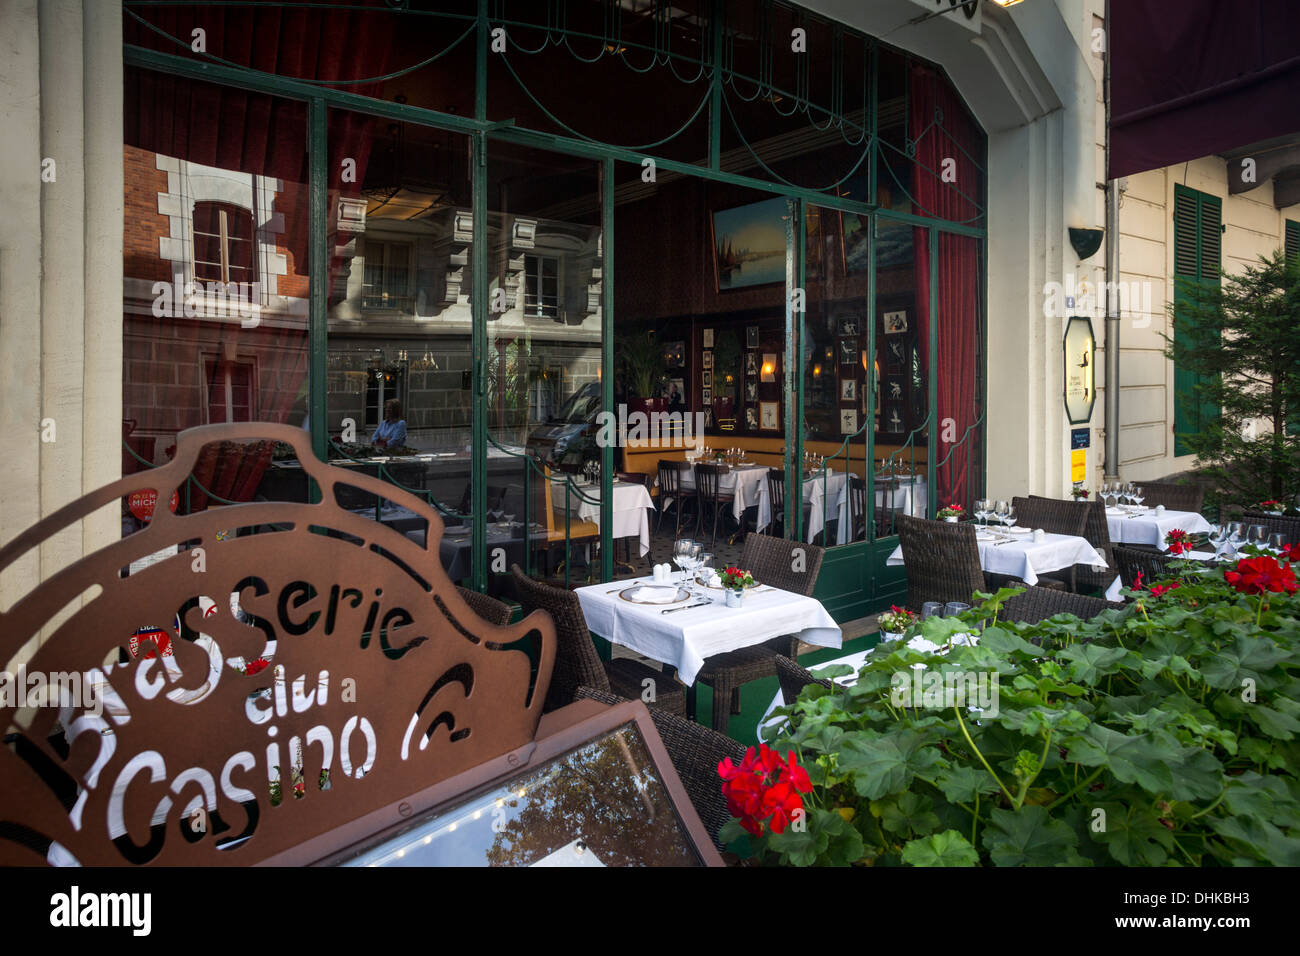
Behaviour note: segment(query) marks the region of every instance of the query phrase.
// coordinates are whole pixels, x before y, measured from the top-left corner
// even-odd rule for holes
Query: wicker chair
[[[712,656],[706,659],[696,680],[713,688],[712,728],[725,734],[731,714],[740,712],[740,689],[744,684],[776,675],[776,659],[780,654],[793,659],[797,656],[798,640],[795,635],[786,635],[752,646]],[[758,582],[808,596],[814,591],[825,551],[822,547],[754,533],[746,536],[740,567],[750,571]],[[794,571],[796,549],[803,551],[803,571]]]
[[[516,564],[511,568],[518,597],[526,612],[538,609],[548,611],[555,622],[558,645],[554,668],[543,711],[550,711],[571,703],[579,686],[586,685],[627,698],[641,698],[644,679],[652,679],[656,690],[656,700],[652,706],[680,714],[685,714],[685,688],[666,674],[635,660],[622,658],[602,663],[594,645],[577,594],[532,580]]]
[[[1032,496],[1027,498],[1015,497],[1013,502],[1020,525],[1027,528],[1040,528],[1050,533],[1085,537],[1092,507],[1087,502]],[[1061,583],[1070,590],[1077,592],[1079,585],[1076,565],[1043,575],[1043,579]],[[1102,517],[1104,524],[1104,507]]]
[[[973,524],[969,522],[952,523],[900,515],[897,519],[900,542],[903,552],[908,586],[907,607],[918,612],[926,601],[969,602],[975,591],[994,591],[1003,586],[1026,586],[1019,579],[982,570]]]
[[[691,721],[661,709],[651,708],[651,715],[660,737],[691,802],[718,849],[726,848],[717,836],[721,827],[731,819],[716,768],[723,759],[730,758],[736,765],[743,760],[746,750],[743,744]],[[576,692],[575,699],[592,699],[610,705],[621,703],[621,699],[607,691],[581,686]]]
[[[1288,544],[1295,544],[1300,543],[1300,517],[1271,515],[1253,510],[1245,510],[1242,517],[1243,524],[1263,525],[1269,534],[1281,533]]]
[[[799,665],[796,661],[779,654],[776,659],[777,675],[780,683],[782,698],[787,705],[791,704],[797,699],[803,688],[811,684],[820,684],[829,689],[833,683],[828,679],[820,679],[816,677],[807,669]]]
[[[476,614],[487,622],[498,625],[505,625],[509,622],[513,614],[513,608],[502,602],[485,594],[458,586],[456,590]]]
[[[1132,588],[1140,571],[1144,586],[1172,576],[1169,565],[1175,558],[1170,554],[1152,549],[1139,548],[1116,545],[1113,550],[1123,585],[1127,588]]]
[[[1114,603],[1098,598],[1037,587],[1029,587],[1024,593],[1008,600],[1002,607],[1001,615],[1004,620],[1020,623],[1032,624],[1059,614],[1071,614],[1083,620],[1089,620],[1108,609],[1119,609],[1125,607],[1124,603]]]
[[[1205,491],[1204,487],[1197,485],[1187,485],[1168,483],[1143,483],[1139,486],[1143,489],[1143,503],[1150,507],[1162,505],[1168,510],[1201,513]]]

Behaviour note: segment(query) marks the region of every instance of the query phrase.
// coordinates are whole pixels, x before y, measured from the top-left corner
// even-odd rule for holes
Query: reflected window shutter
[[[1300,221],[1287,220],[1285,224],[1285,239],[1284,244],[1285,260],[1291,267],[1300,267]]]

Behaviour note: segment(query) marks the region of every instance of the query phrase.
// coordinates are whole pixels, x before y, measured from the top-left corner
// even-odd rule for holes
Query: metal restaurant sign
[[[199,427],[179,434],[175,461],[122,479],[56,512],[0,550],[0,572],[87,515],[144,491],[164,502],[186,481],[202,448],[217,442],[269,439],[288,443],[322,491],[320,503],[254,502],[183,515],[157,507],[148,526],[47,578],[0,617],[0,671],[81,674],[96,688],[94,709],[58,695],[32,706],[29,694],[0,700],[0,724],[24,744],[0,748],[0,865],[35,864],[49,856],[83,865],[128,864],[246,865],[268,859],[468,769],[499,766],[502,774],[526,762],[539,723],[556,649],[553,623],[542,613],[503,628],[484,622],[460,597],[437,558],[442,522],[422,501],[377,479],[327,466],[312,456],[302,429],[262,423]],[[427,518],[429,550],[394,530],[341,508],[335,490],[344,483],[399,504]],[[509,645],[531,635],[538,655],[535,684],[529,654]],[[121,570],[158,551],[169,555],[123,578]],[[262,533],[218,537],[232,526]]]
[[[981,0],[912,0],[913,3],[926,9],[933,16],[942,15],[947,19],[960,24],[977,33],[982,31],[981,14]]]
[[[1090,318],[1077,316],[1069,319],[1064,336],[1063,346],[1064,358],[1064,398],[1069,424],[1081,424],[1090,421],[1095,401],[1095,339]]]

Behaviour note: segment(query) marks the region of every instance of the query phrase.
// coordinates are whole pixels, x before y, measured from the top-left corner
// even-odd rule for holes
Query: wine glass
[[[695,543],[692,539],[686,538],[681,538],[674,541],[673,554],[673,561],[683,571],[683,577],[691,558],[692,549],[695,547]]]
[[[701,556],[704,551],[704,545],[700,542],[695,542],[692,547],[688,556],[689,560],[688,571],[688,581],[693,582],[696,576],[698,569],[701,565]]]
[[[701,551],[698,557],[697,564],[697,578],[702,577],[706,582],[711,579],[712,574],[715,555],[707,551]]]
[[[1216,557],[1222,549],[1227,539],[1228,534],[1226,523],[1210,523],[1209,540],[1214,546],[1214,550]]]
[[[1271,533],[1268,538],[1268,547],[1276,552],[1282,551],[1286,546],[1286,542],[1284,534],[1280,533]]]
[[[1243,527],[1241,522],[1234,521],[1227,524],[1228,535],[1226,543],[1232,546],[1232,550],[1235,552],[1242,542]]]
[[[999,500],[995,502],[994,510],[995,516],[1001,523],[1005,524],[1005,519],[1010,509],[1008,502],[1004,500]]]
[[[974,501],[974,515],[986,526],[987,524],[988,513],[990,506],[990,500],[981,498]]]
[[[1144,499],[1144,496],[1142,488],[1134,485],[1131,497],[1134,504],[1140,507]]]
[[[1006,513],[1003,517],[1003,522],[1008,528],[1012,527],[1017,523],[1018,519],[1015,508],[1009,506]]]
[[[1247,542],[1253,545],[1260,546],[1267,540],[1267,533],[1266,528],[1262,525],[1255,524],[1249,526],[1247,530]]]

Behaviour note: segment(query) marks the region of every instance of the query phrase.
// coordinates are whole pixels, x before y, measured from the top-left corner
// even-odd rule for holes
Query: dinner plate
[[[1033,529],[1018,526],[1015,526],[1005,529],[1006,533],[1016,535],[1030,535],[1033,533]]]
[[[690,593],[680,586],[677,590],[677,595],[674,600],[665,602],[659,601],[639,601],[632,595],[645,585],[638,584],[629,587],[618,593],[621,599],[628,602],[643,606],[669,606],[682,603],[690,599]]]

